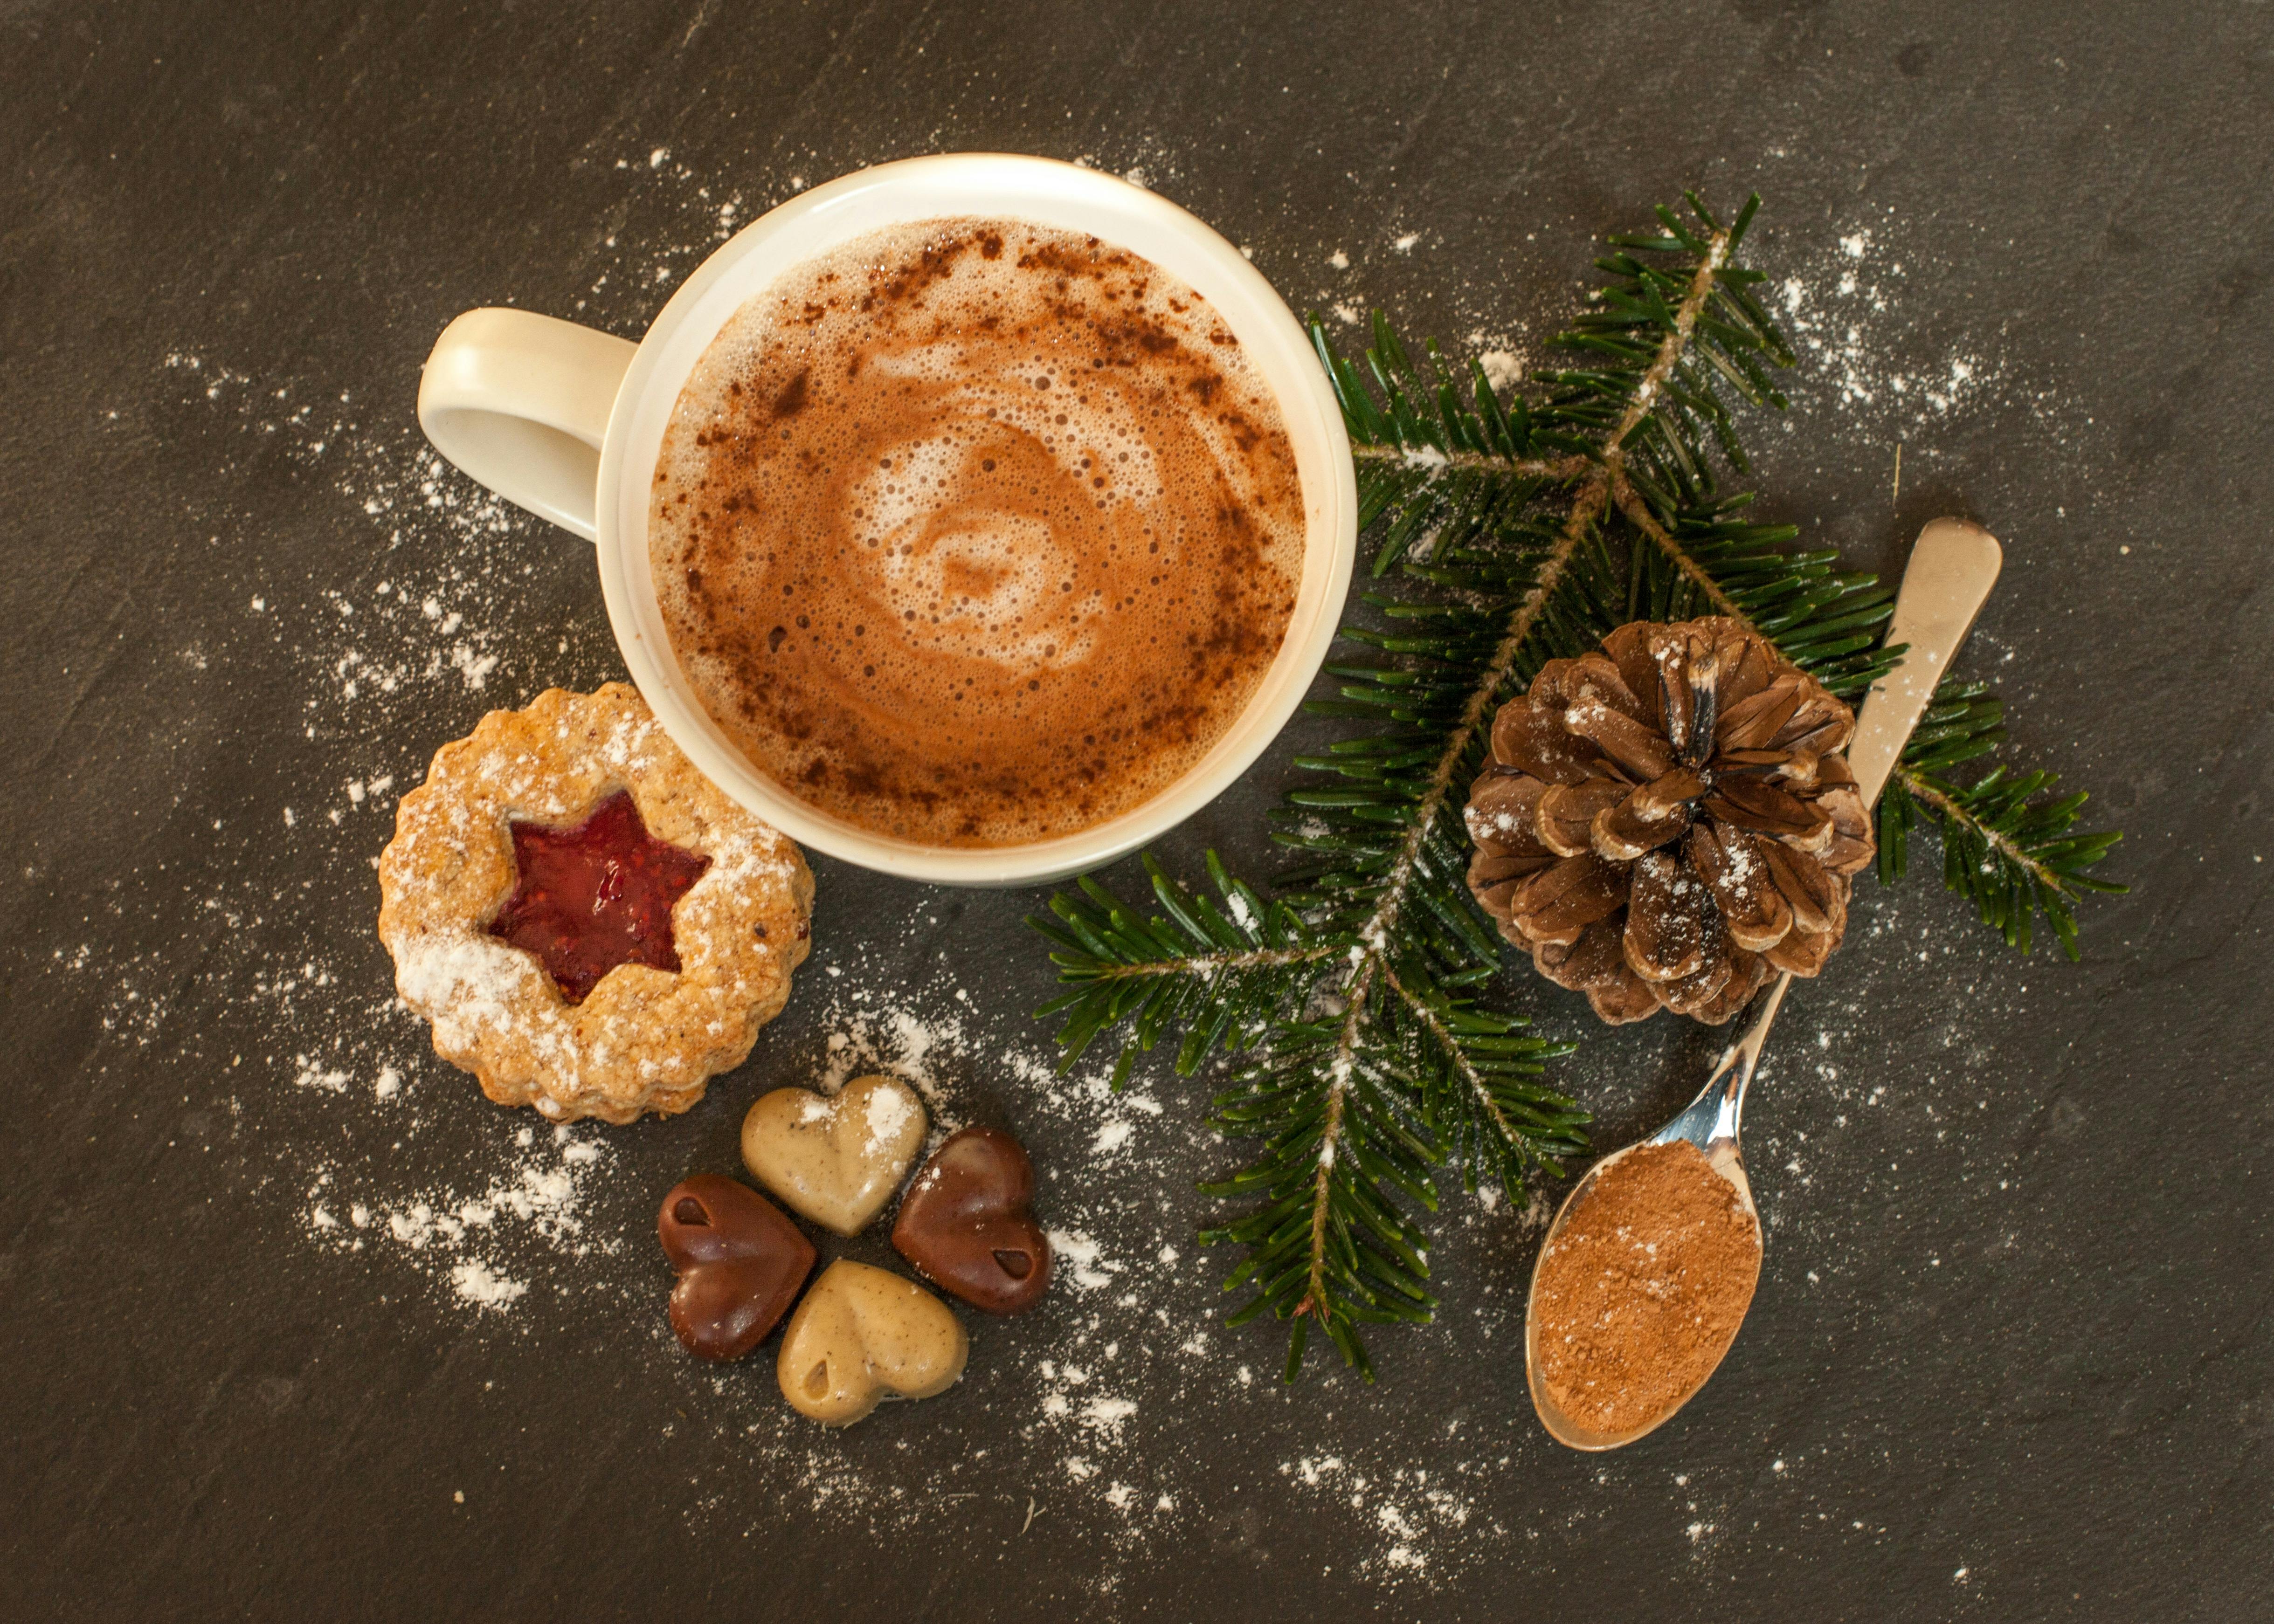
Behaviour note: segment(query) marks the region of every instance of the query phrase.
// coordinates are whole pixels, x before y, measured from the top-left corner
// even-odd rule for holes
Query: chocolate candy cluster
[[[671,1297],[671,1322],[682,1344],[700,1358],[740,1359],[764,1341],[795,1302],[777,1361],[778,1381],[792,1407],[830,1425],[861,1420],[886,1397],[922,1398],[942,1392],[961,1375],[968,1341],[954,1313],[917,1282],[848,1259],[833,1261],[798,1301],[817,1253],[797,1225],[763,1195],[730,1178],[698,1174],[672,1189],[659,1211],[658,1235],[680,1278]],[[1034,1169],[1019,1141],[1000,1128],[973,1126],[949,1136],[906,1190],[891,1239],[924,1278],[982,1311],[1005,1316],[1031,1308],[1047,1290],[1051,1271],[1049,1238],[1030,1213]],[[788,1087],[760,1098],[746,1117],[742,1142],[746,1166],[777,1196],[802,1215],[844,1237],[859,1234],[889,1200],[925,1136],[922,1101],[901,1082],[878,1075],[855,1080],[832,1097]]]

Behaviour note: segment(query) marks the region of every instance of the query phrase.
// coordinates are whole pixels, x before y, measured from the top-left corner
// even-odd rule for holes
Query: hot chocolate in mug
[[[1358,506],[1350,447],[1334,394],[1297,320],[1263,277],[1225,240],[1178,207],[1112,176],[1047,160],[1008,154],[950,154],[893,162],[838,178],[769,212],[719,247],[682,284],[638,343],[520,309],[476,309],[449,324],[426,362],[418,402],[421,427],[445,458],[501,496],[595,543],[607,613],[630,674],[663,727],[698,768],[735,800],[806,846],[857,865],[914,879],[972,886],[1048,881],[1103,865],[1152,840],[1218,795],[1252,763],[1294,713],[1331,643],[1354,565]],[[1022,846],[925,846],[851,825],[806,803],[759,771],[720,729],[695,692],[671,644],[651,567],[651,489],[667,426],[691,372],[738,311],[785,274],[856,238],[895,226],[949,218],[1008,219],[1092,237],[1155,263],[1209,301],[1277,403],[1300,485],[1305,540],[1293,611],[1279,649],[1244,708],[1193,765],[1141,805],[1077,831]]]

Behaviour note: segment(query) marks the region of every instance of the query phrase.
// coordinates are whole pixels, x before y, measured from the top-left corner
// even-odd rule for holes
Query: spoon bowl
[[[1865,805],[1873,804],[1997,578],[2003,558],[1998,543],[1985,530],[1963,521],[1942,518],[1926,525],[1911,552],[1887,635],[1887,644],[1905,647],[1903,658],[1871,691],[1859,718],[1847,756]],[[1576,1206],[1607,1169],[1643,1145],[1689,1141],[1732,1187],[1758,1230],[1758,1214],[1743,1166],[1739,1135],[1743,1101],[1781,1006],[1794,978],[1787,972],[1772,985],[1745,1034],[1726,1050],[1693,1101],[1656,1132],[1597,1162],[1577,1183],[1552,1219],[1534,1265],[1528,1290],[1525,1346],[1527,1384],[1535,1410],[1548,1434],[1569,1447],[1591,1452],[1623,1447],[1664,1425],[1711,1380],[1719,1359],[1680,1397],[1645,1423],[1623,1432],[1603,1432],[1580,1425],[1564,1412],[1545,1388],[1539,1359],[1537,1301],[1541,1267]]]
[[[1741,1206],[1759,1229],[1758,1214],[1742,1159],[1738,1128],[1743,1098],[1769,1028],[1792,978],[1785,975],[1773,984],[1762,1014],[1743,1039],[1728,1050],[1694,1100],[1655,1133],[1600,1159],[1580,1178],[1559,1207],[1536,1259],[1528,1292],[1525,1340],[1526,1380],[1537,1414],[1551,1436],[1569,1447],[1590,1453],[1620,1447],[1644,1436],[1673,1417],[1709,1381],[1719,1361],[1675,1402],[1646,1423],[1623,1432],[1606,1432],[1585,1426],[1566,1414],[1555,1402],[1542,1379],[1536,1345],[1538,1315],[1531,1308],[1537,1297],[1540,1269],[1569,1214],[1605,1171],[1642,1147],[1684,1140],[1698,1147],[1710,1167],[1734,1188]]]

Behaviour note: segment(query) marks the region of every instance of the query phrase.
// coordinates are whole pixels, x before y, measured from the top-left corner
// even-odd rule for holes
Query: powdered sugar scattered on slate
[[[202,625],[165,658],[184,681],[282,673],[296,756],[247,740],[249,827],[215,831],[213,862],[195,876],[135,871],[87,911],[146,912],[188,890],[181,940],[128,948],[112,923],[54,959],[27,996],[65,990],[97,1013],[107,1054],[165,1054],[184,1091],[178,1138],[202,1147],[215,1193],[298,1252],[342,1315],[390,1315],[485,1348],[501,1385],[523,1370],[527,1339],[576,1333],[684,1415],[666,1426],[732,1438],[750,1471],[731,1486],[691,1485],[686,1516],[732,1527],[793,1514],[816,1525],[891,1532],[975,1501],[1007,1538],[1023,1528],[1099,1553],[1093,1589],[1110,1595],[1130,1564],[1238,1534],[1242,1496],[1291,1500],[1317,1524],[1316,1548],[1286,1555],[1370,1584],[1420,1587],[1605,1531],[1609,1516],[1711,1553],[1749,1459],[1672,1477],[1666,1452],[1607,1462],[1561,1523],[1504,1524],[1511,1483],[1556,1461],[1525,1411],[1518,1368],[1525,1272],[1554,1192],[1446,1190],[1431,1267],[1446,1302],[1436,1327],[1370,1338],[1384,1383],[1365,1389],[1315,1341],[1301,1387],[1278,1384],[1284,1327],[1225,1327],[1231,1252],[1195,1238],[1227,1210],[1194,1190],[1242,1157],[1201,1125],[1214,1077],[1177,1080],[1157,1052],[1118,1095],[1092,1063],[1060,1078],[1046,1036],[1025,1014],[1040,953],[1000,907],[940,960],[909,945],[945,895],[909,886],[906,939],[853,944],[835,926],[826,873],[817,914],[817,956],[750,1062],[681,1124],[566,1130],[489,1106],[393,997],[368,868],[432,752],[494,705],[522,704],[551,681],[585,688],[617,672],[580,545],[494,500],[433,458],[401,399],[350,400],[324,378],[256,378],[191,340],[151,367],[181,426],[218,447],[217,480],[286,479],[311,523],[354,538],[353,570],[311,576],[288,545],[237,585],[222,629]],[[826,1434],[786,1410],[767,1355],[725,1370],[686,1360],[660,1311],[669,1276],[651,1239],[654,1199],[684,1170],[734,1170],[734,1128],[749,1099],[782,1082],[828,1088],[879,1069],[920,1090],[937,1138],[970,1120],[1002,1121],[1037,1150],[1037,1214],[1052,1232],[1062,1282],[1031,1315],[1004,1322],[970,1314],[972,1369],[955,1395]],[[1928,1140],[1986,1100],[1988,1061],[1958,1038],[1908,1074],[1865,1076],[1848,1050],[1860,1003],[1916,955],[1974,951],[1928,886],[1907,904],[1860,900],[1851,980],[1810,992],[1811,1027],[1772,1055],[1752,1139],[1776,1289],[1820,1291],[1831,1312],[1879,1199],[1901,1207],[1900,1171],[1827,1203],[1812,1185],[1826,1157],[1900,1116]],[[1871,217],[1775,271],[1809,368],[1785,379],[1811,430],[1871,441],[2035,397],[1990,342],[1954,331],[1930,366],[1886,362],[1890,325],[1914,320],[1922,273],[1899,222]],[[626,226],[593,254],[567,313],[634,335],[708,249],[804,180],[716,187],[649,143],[625,144]],[[1593,1041],[1555,1077],[1599,1111],[1602,1140],[1615,1144],[1663,1109],[1686,1064],[1682,1035],[1664,1021]],[[1509,289],[1483,283],[1447,300],[1446,327],[1502,386],[1539,359],[1536,336],[1570,312],[1560,294],[1511,311]],[[1388,231],[1378,241],[1274,247],[1356,318],[1377,264],[1419,275],[1434,247],[1402,255]],[[190,1031],[174,1013],[184,974],[226,986],[237,1017],[227,1030]],[[933,1480],[900,1452],[917,1428],[943,1428],[958,1446]],[[1177,196],[1174,154],[1132,149],[1110,164]],[[276,842],[339,877],[324,894],[277,878]],[[1534,1008],[1563,1036],[1583,1019],[1551,991]],[[891,1266],[886,1214],[860,1255]],[[688,1147],[684,1162],[659,1168],[657,1144]],[[2017,996],[2002,966],[1982,996]],[[218,508],[203,531],[237,541]],[[1226,1489],[1229,1461],[1255,1470]]]
[[[1792,343],[1801,365],[1780,379],[1798,399],[1829,394],[1828,406],[1851,424],[1862,418],[1894,429],[1931,428],[1999,395],[2003,368],[1994,357],[1963,340],[1931,365],[1895,360],[1886,330],[1890,323],[1906,320],[1913,278],[1897,243],[1903,233],[1891,218],[1858,226],[1826,249],[1815,250],[1765,290],[1765,300]]]

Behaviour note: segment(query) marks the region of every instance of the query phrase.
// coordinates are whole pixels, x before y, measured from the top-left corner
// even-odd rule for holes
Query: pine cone
[[[1842,752],[1855,728],[1852,710],[1738,620],[1711,617],[1676,624],[1633,622],[1606,636],[1599,651],[1544,665],[1524,696],[1502,706],[1492,726],[1492,763],[1473,784],[1465,817],[1477,850],[1467,872],[1472,891],[1510,940],[1529,949],[1541,974],[1585,994],[1600,1019],[1614,1024],[1644,1019],[1663,1006],[1715,1026],[1728,1021],[1777,970],[1814,976],[1843,937],[1851,876],[1875,857],[1873,826]]]

